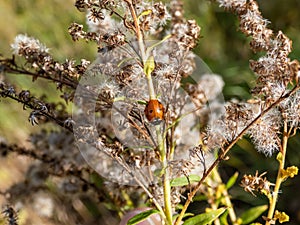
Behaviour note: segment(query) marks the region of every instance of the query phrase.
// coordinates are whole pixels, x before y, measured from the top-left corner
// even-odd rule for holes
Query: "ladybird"
[[[147,104],[144,111],[145,115],[149,122],[155,125],[158,125],[164,118],[164,107],[162,103],[161,103],[156,99],[150,99]]]

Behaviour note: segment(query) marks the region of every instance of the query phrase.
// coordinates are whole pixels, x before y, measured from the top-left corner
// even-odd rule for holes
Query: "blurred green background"
[[[74,0],[54,0],[50,1],[32,0],[0,0],[0,53],[8,58],[11,54],[10,45],[17,34],[24,33],[37,38],[48,47],[57,60],[63,61],[67,58],[79,61],[82,57],[93,62],[96,56],[97,48],[93,44],[82,41],[74,43],[68,33],[68,27],[72,22],[85,23],[85,14],[77,11],[74,5]],[[208,65],[214,73],[222,75],[225,81],[224,95],[226,99],[236,98],[241,100],[250,98],[249,90],[254,84],[255,77],[248,67],[249,59],[255,59],[259,57],[249,50],[249,39],[238,31],[238,22],[236,16],[227,12],[220,8],[216,4],[209,1],[200,1],[191,0],[184,1],[186,17],[190,19],[195,19],[201,27],[202,37],[195,51]],[[290,56],[293,59],[299,59],[300,53],[300,0],[280,0],[266,1],[260,0],[259,4],[263,16],[271,22],[270,26],[275,32],[281,30],[293,41],[293,51]],[[254,173],[257,169],[260,173],[267,171],[267,176],[275,177],[277,165],[275,157],[267,158],[263,155],[256,152],[249,140],[243,138],[230,153],[230,160],[220,166],[220,170],[225,180],[238,170],[241,178],[244,173]],[[7,100],[0,102],[0,136],[4,137],[11,142],[21,143],[26,145],[28,133],[41,128],[32,126],[27,120],[29,112],[22,110],[22,106]],[[300,180],[299,176],[286,182],[282,185],[282,193],[279,198],[278,209],[290,214],[291,220],[288,224],[300,224],[300,197],[298,193],[300,186]],[[13,75],[8,79],[18,86],[35,91],[37,95],[42,94],[41,90],[45,92],[55,92],[54,85],[44,81],[32,83],[30,78],[19,75]],[[267,200],[263,197],[254,197],[243,191],[241,187],[237,186],[231,190],[231,194],[234,198],[234,204],[240,211],[251,205],[267,204]],[[300,165],[300,142],[299,135],[290,139],[287,161],[287,165]]]
[[[12,53],[10,46],[13,42],[16,35],[23,34],[37,38],[50,49],[50,52],[56,60],[63,62],[68,58],[79,61],[82,58],[93,61],[96,56],[97,49],[93,43],[88,43],[81,41],[74,43],[68,33],[68,28],[72,22],[85,23],[85,14],[78,12],[74,5],[74,0],[68,0],[63,1],[57,0],[50,1],[28,0],[18,0],[14,1],[6,0],[1,0],[0,5],[0,54],[5,57],[10,57]],[[22,110],[22,106],[9,101],[4,100],[3,104],[0,105],[0,135],[11,141],[19,141],[26,145],[26,138],[29,132],[40,129],[31,125],[27,120],[30,112]],[[7,78],[13,82],[17,87],[29,90],[40,97],[43,93],[52,93],[50,101],[55,99],[55,97],[61,93],[57,93],[55,85],[50,82],[39,80],[36,82],[32,83],[31,78],[20,75],[13,75]]]

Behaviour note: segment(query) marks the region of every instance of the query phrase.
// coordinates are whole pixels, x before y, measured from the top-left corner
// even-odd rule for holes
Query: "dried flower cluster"
[[[244,175],[242,180],[241,181],[241,185],[244,189],[246,192],[250,192],[251,194],[255,196],[254,191],[260,192],[268,196],[269,195],[272,193],[271,186],[274,186],[274,184],[270,183],[267,179],[266,177],[262,177],[267,173],[265,172],[259,175],[257,170],[256,173],[254,176],[250,175]]]
[[[269,22],[261,16],[257,3],[253,0],[249,1],[219,0],[220,6],[237,14],[240,22],[240,30],[248,36],[252,37],[250,44],[251,49],[255,52],[265,51],[267,53],[257,60],[250,60],[250,67],[257,76],[256,86],[252,90],[253,96],[253,100],[247,102],[229,103],[226,107],[226,113],[211,129],[209,133],[210,138],[209,145],[213,147],[223,146],[231,142],[237,138],[241,138],[240,133],[247,134],[252,138],[257,150],[269,156],[280,149],[280,135],[283,121],[297,120],[294,113],[299,107],[296,102],[291,108],[285,106],[287,103],[290,107],[294,99],[298,97],[297,85],[291,92],[289,84],[298,85],[298,79],[300,68],[298,60],[291,60],[288,56],[292,49],[291,42],[280,30],[276,36],[271,29],[266,28]],[[297,122],[293,124],[289,121],[290,128],[298,128]],[[291,95],[284,100],[284,95]],[[251,124],[255,120],[255,124]]]
[[[23,57],[27,63],[21,67],[15,58],[1,60],[1,67],[5,73],[15,73],[26,74],[33,77],[33,81],[42,78],[55,82],[66,103],[74,101],[79,110],[71,117],[63,103],[48,103],[46,98],[37,98],[32,95],[30,90],[17,91],[17,88],[7,84],[4,79],[1,85],[1,97],[13,99],[22,103],[24,109],[31,109],[29,121],[33,126],[52,121],[75,134],[80,150],[95,170],[110,180],[107,185],[113,189],[117,188],[111,181],[121,184],[134,184],[151,191],[150,198],[155,199],[158,205],[164,206],[164,191],[156,174],[157,169],[161,171],[159,147],[159,136],[151,122],[146,119],[144,113],[144,104],[149,98],[145,76],[147,58],[152,55],[156,63],[152,72],[155,91],[166,108],[166,114],[160,128],[166,147],[170,171],[169,180],[184,176],[188,181],[190,174],[201,174],[213,159],[213,155],[204,151],[199,145],[200,129],[190,129],[197,125],[197,115],[204,114],[208,115],[207,103],[215,98],[222,91],[223,81],[216,75],[196,78],[199,85],[192,86],[186,83],[185,93],[181,86],[181,78],[191,76],[196,69],[195,57],[190,51],[197,43],[200,33],[200,29],[194,20],[186,21],[183,17],[182,3],[175,1],[171,2],[174,7],[169,9],[162,3],[157,3],[122,1],[110,2],[76,1],[75,5],[79,10],[87,12],[87,22],[89,31],[85,31],[83,25],[74,23],[68,28],[73,40],[83,39],[97,43],[99,55],[97,60],[91,65],[84,58],[78,66],[71,60],[61,63],[53,59],[48,48],[39,41],[26,35],[18,35],[12,45],[14,54]],[[26,177],[26,185],[34,190],[41,189],[49,175],[56,177],[64,177],[62,186],[77,193],[84,185],[93,189],[93,185],[82,175],[91,173],[73,147],[74,141],[68,133],[43,133],[32,136],[31,141],[34,147],[32,150],[9,144],[2,143],[3,155],[10,151],[37,159],[41,162],[33,166]],[[174,186],[171,190],[171,203],[174,208],[180,201],[181,193],[186,189]],[[7,191],[13,202],[22,197],[13,188]],[[205,84],[219,82],[218,88],[211,89],[211,94],[204,90]],[[147,41],[148,36],[156,39],[161,41]],[[69,150],[64,147],[63,151],[57,146],[71,146]],[[115,193],[116,200],[123,198]],[[200,102],[196,108],[192,102]],[[141,37],[143,44],[145,48],[141,50]],[[21,184],[17,190],[22,190]],[[93,124],[93,116],[96,120]]]
[[[23,105],[24,110],[28,109],[32,110],[28,118],[29,122],[33,125],[37,125],[41,122],[45,123],[51,121],[55,121],[57,124],[70,130],[72,129],[72,124],[68,122],[70,116],[67,111],[65,105],[60,103],[47,103],[45,99],[38,99],[30,94],[30,90],[21,90],[18,94],[13,86],[7,84],[2,82],[0,85],[0,96],[3,98],[9,98],[19,102]]]
[[[77,79],[84,73],[86,69],[89,64],[89,62],[83,59],[80,65],[75,66],[75,62],[67,59],[65,63],[60,63],[54,60],[52,56],[48,53],[49,49],[47,47],[40,43],[40,41],[26,35],[21,34],[16,37],[14,42],[11,46],[14,54],[24,57],[29,66],[27,74],[33,76],[33,80],[39,77],[57,82],[57,86],[60,90],[64,86],[75,88],[77,84]],[[4,60],[1,64],[4,66],[4,70],[10,72],[23,73],[27,71],[26,69],[20,68],[14,62],[8,61],[6,65]]]
[[[16,204],[21,209],[27,207],[34,211],[42,218],[54,218],[59,217],[61,222],[74,224],[79,221],[84,222],[85,218],[80,215],[80,211],[76,210],[75,203],[80,202],[82,198],[101,199],[105,201],[110,197],[104,195],[104,193],[113,194],[108,192],[104,187],[98,187],[95,181],[91,180],[90,176],[94,173],[86,163],[74,144],[74,137],[68,132],[48,132],[44,130],[39,133],[33,135],[29,138],[33,146],[31,149],[21,147],[17,145],[10,145],[2,142],[0,146],[2,157],[14,153],[36,159],[30,166],[24,176],[24,180],[10,187],[4,194],[9,202]],[[116,204],[123,199],[116,195],[114,200]],[[56,189],[54,193],[49,189],[49,185]],[[98,177],[94,175],[95,179]],[[92,202],[92,200],[87,201]]]
[[[64,102],[51,104],[46,97],[37,98],[28,90],[21,90],[7,83],[4,75],[0,83],[0,98],[9,98],[22,104],[24,109],[30,109],[29,122],[33,125],[52,122],[62,127],[59,132],[42,131],[31,136],[32,149],[24,148],[14,144],[0,143],[2,156],[6,156],[8,152],[27,156],[37,160],[28,169],[24,182],[11,187],[5,194],[10,201],[29,205],[34,202],[33,206],[41,216],[50,218],[58,214],[57,220],[66,224],[83,224],[85,220],[81,208],[85,198],[89,198],[89,202],[109,202],[109,208],[120,209],[128,204],[130,198],[137,198],[136,206],[144,201],[155,206],[165,224],[180,224],[191,201],[206,179],[235,143],[246,134],[250,137],[258,151],[270,156],[278,150],[285,158],[286,138],[299,127],[300,100],[298,79],[300,67],[298,60],[291,61],[288,56],[291,51],[291,42],[281,31],[274,35],[272,30],[267,28],[268,21],[263,18],[254,0],[218,0],[220,6],[237,14],[240,22],[240,30],[252,38],[250,46],[254,52],[265,51],[266,55],[255,61],[250,60],[250,67],[257,76],[257,82],[252,91],[254,98],[246,102],[233,100],[223,104],[220,97],[224,83],[220,76],[209,72],[199,75],[199,59],[191,51],[198,43],[201,29],[194,20],[186,20],[183,15],[183,3],[178,0],[172,0],[169,6],[164,4],[137,0],[120,0],[110,1],[76,0],[75,5],[79,11],[87,13],[87,29],[82,24],[72,23],[68,30],[74,41],[81,39],[96,42],[98,55],[96,60],[91,63],[83,58],[77,66],[72,59],[62,63],[55,60],[51,55],[48,48],[39,41],[26,35],[18,35],[12,45],[14,55],[11,59],[1,58],[0,65],[2,74],[16,73],[31,76],[34,81],[41,78],[54,82]],[[271,204],[276,201],[279,185],[272,188],[273,184],[257,172],[254,176],[248,174],[243,177],[241,187],[254,195],[254,190],[269,196]],[[226,199],[226,206],[232,208],[227,191],[219,179],[214,186],[209,184],[206,192],[212,209],[217,210],[218,197],[208,192],[215,190]],[[284,169],[284,160],[280,159],[280,173],[286,172],[283,180],[297,174],[297,168]],[[173,216],[187,191],[188,195],[181,210],[174,221]],[[237,224],[233,209],[229,209],[231,222]],[[73,105],[73,115],[66,109],[68,103]],[[16,217],[7,211],[8,216],[16,224]],[[24,65],[16,60],[17,55],[25,60]],[[50,188],[58,195],[65,198],[55,198]],[[61,204],[71,202],[70,207],[64,208]],[[268,215],[269,222],[274,219],[271,211]],[[61,211],[68,215],[63,217]],[[127,189],[125,193],[119,190]],[[101,178],[93,172],[100,174]]]
[[[186,21],[183,17],[179,19],[179,14],[183,14],[179,2],[173,0],[172,4],[179,6],[169,13],[163,3],[156,3],[152,4],[144,2],[135,8],[134,13],[130,16],[119,13],[119,7],[124,7],[124,2],[110,7],[85,5],[79,8],[87,8],[91,11],[96,6],[103,12],[97,19],[93,13],[93,19],[89,16],[89,26],[93,34],[84,31],[73,26],[69,30],[74,40],[78,37],[97,41],[99,52],[98,58],[89,68],[85,76],[81,80],[75,96],[75,103],[79,109],[74,115],[75,125],[75,134],[80,146],[81,150],[92,166],[102,175],[120,184],[141,185],[145,188],[150,188],[155,199],[160,205],[164,205],[163,187],[158,185],[160,178],[155,175],[155,171],[162,169],[160,162],[162,158],[159,148],[159,139],[161,134],[157,134],[157,128],[145,118],[144,112],[145,104],[150,97],[148,91],[148,84],[145,75],[147,66],[151,63],[150,56],[154,58],[155,65],[152,72],[152,82],[157,96],[166,109],[164,120],[159,129],[163,135],[170,172],[169,179],[188,176],[192,174],[200,174],[212,163],[213,155],[196,147],[200,141],[200,128],[191,129],[198,124],[198,114],[209,114],[206,104],[213,101],[222,92],[223,80],[217,75],[208,74],[200,78],[196,77],[197,85],[187,83],[183,91],[181,80],[192,75],[196,69],[195,56],[189,50],[195,47],[200,33],[200,29],[193,20]],[[110,20],[106,19],[108,13],[123,19],[123,27],[119,25],[117,30],[103,29]],[[174,208],[180,201],[180,196],[184,188],[172,187],[171,192],[171,203]],[[114,42],[116,32],[122,33],[127,38],[122,42]],[[165,26],[164,20],[170,19],[170,15],[177,15],[177,19],[172,20],[170,27]],[[219,84],[215,88],[211,88],[208,93],[204,86],[215,83]],[[147,40],[148,35],[159,40],[163,37],[162,41]],[[125,6],[131,10],[132,5],[125,0]],[[139,40],[139,35],[143,35],[142,46]],[[189,149],[193,149],[193,154],[189,154]],[[100,37],[94,39],[89,36]],[[99,165],[99,161],[106,162]],[[159,25],[160,29],[155,28]]]
[[[18,225],[18,219],[17,214],[14,209],[10,206],[5,206],[5,207],[2,212],[6,218],[9,225]]]

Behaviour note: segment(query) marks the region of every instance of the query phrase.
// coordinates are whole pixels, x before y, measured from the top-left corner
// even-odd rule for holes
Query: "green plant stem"
[[[267,217],[268,219],[265,224],[267,225],[271,225],[271,221],[273,221],[273,218],[276,207],[276,205],[281,184],[284,180],[282,176],[282,170],[283,170],[285,165],[285,161],[287,146],[287,142],[289,137],[287,124],[288,123],[284,122],[284,126],[281,150],[281,155],[279,158],[278,156],[279,166],[276,181],[275,185],[274,190],[269,200],[270,204]]]
[[[166,221],[168,225],[172,225],[172,213],[171,198],[171,194],[170,177],[168,163],[166,151],[165,144],[161,130],[161,126],[160,125],[156,125],[156,130],[160,155],[162,164],[163,176],[163,189],[164,199],[165,211]]]
[[[155,89],[154,88],[151,74],[149,75],[146,74],[147,82],[148,90],[149,94],[149,98],[152,99],[156,99]]]
[[[127,4],[131,14],[134,24],[135,32],[137,39],[140,51],[143,67],[144,65],[144,71],[146,76],[149,95],[149,99],[156,99],[156,96],[154,87],[151,74],[155,66],[153,57],[148,57],[146,49],[144,43],[144,38],[139,23],[139,19],[137,15],[131,0],[124,0]],[[158,145],[159,150],[162,164],[162,168],[164,172],[163,175],[163,182],[164,204],[165,204],[164,211],[165,218],[167,225],[172,225],[172,215],[171,198],[171,194],[170,177],[167,157],[166,152],[165,143],[161,132],[160,125],[156,125],[156,129]]]
[[[223,195],[224,197],[225,203],[228,208],[227,210],[228,210],[229,217],[233,225],[238,225],[239,223],[238,224],[237,219],[232,203],[230,197],[227,190],[226,189],[223,191]]]
[[[172,225],[172,219],[171,196],[171,190],[166,156],[164,144],[160,130],[160,126],[156,126],[157,136],[158,141],[159,145],[159,149],[161,153],[162,161],[163,168],[165,169],[164,180],[164,192],[165,206],[165,210],[162,210],[161,206],[157,202],[149,191],[145,187],[144,189],[149,197],[154,201],[156,207],[161,213],[163,219],[167,221],[167,225]],[[124,0],[127,4],[133,20],[134,26],[134,32],[135,32],[139,47],[141,56],[142,64],[144,67],[144,71],[148,58],[146,52],[146,48],[144,44],[144,37],[140,27],[139,20],[136,14],[136,12],[131,0]],[[151,74],[152,70],[145,71],[147,80],[149,95],[150,99],[155,99],[156,97]]]
[[[237,218],[231,201],[230,197],[226,188],[225,187],[222,191],[223,199],[224,197],[225,205],[229,208],[227,208],[230,219],[233,225],[238,225],[237,220]],[[219,173],[216,167],[213,171],[213,175],[215,179],[218,183],[218,184],[222,185],[223,183],[223,182]]]
[[[207,188],[207,192],[208,202],[213,210],[217,210],[219,205],[219,201],[216,201],[217,198],[216,193],[217,195],[216,187],[216,183],[217,181],[217,185],[221,185],[220,184],[217,180],[215,176],[215,174],[217,171],[217,169],[215,168],[212,173],[211,176],[208,177],[206,182],[208,187]],[[218,217],[213,223],[215,224],[213,225],[220,225],[220,221]]]

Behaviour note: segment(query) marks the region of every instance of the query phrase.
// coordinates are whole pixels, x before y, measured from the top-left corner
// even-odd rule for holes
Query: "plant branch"
[[[163,180],[164,200],[165,210],[166,220],[168,225],[172,225],[172,214],[171,197],[171,193],[170,178],[168,162],[166,151],[166,147],[163,136],[161,132],[161,126],[157,124],[156,129],[157,136],[158,141],[158,145],[160,153],[162,165],[163,175]]]
[[[287,142],[289,137],[288,130],[287,122],[285,120],[284,123],[283,133],[281,151],[278,155],[277,158],[278,162],[279,160],[279,164],[276,181],[273,193],[272,194],[270,200],[269,198],[270,204],[268,212],[267,219],[265,224],[267,225],[271,225],[271,221],[273,221],[273,218],[275,210],[279,192],[281,184],[284,180],[282,176],[282,169],[283,171],[285,165],[285,161],[287,146]]]
[[[263,116],[280,103],[284,100],[289,97],[297,91],[300,87],[299,85],[296,85],[291,91],[284,95],[283,95],[279,98],[267,108],[259,115],[246,127],[237,135],[235,139],[233,139],[231,143],[229,143],[227,147],[223,149],[218,157],[209,168],[206,171],[205,170],[201,179],[192,191],[188,194],[188,198],[183,207],[179,215],[176,220],[175,224],[173,225],[178,225],[180,224],[185,213],[189,205],[192,201],[193,198],[197,192],[200,188],[203,182],[206,178],[220,162],[224,159],[226,155],[229,151],[236,143],[239,139],[241,139],[248,129],[258,122],[262,116]]]
[[[21,103],[25,106],[31,109],[39,111],[38,112],[38,113],[53,121],[61,127],[66,129],[72,133],[73,133],[73,131],[72,127],[68,126],[66,126],[65,122],[60,120],[56,118],[52,115],[51,114],[41,110],[37,109],[34,105],[29,102],[22,101],[22,100],[12,95],[6,94],[5,97],[7,97],[11,99]],[[1,91],[0,93],[1,95]]]
[[[37,72],[36,73],[26,70],[28,69],[21,68],[17,65],[15,64],[14,59],[10,59],[8,60],[0,60],[0,65],[4,67],[3,68],[4,72],[7,72],[13,74],[17,74],[28,75],[34,78],[34,77],[41,78],[55,82],[58,82],[73,89],[76,89],[78,82],[74,80],[67,79],[67,77],[57,78],[48,75],[46,76],[42,74]]]

